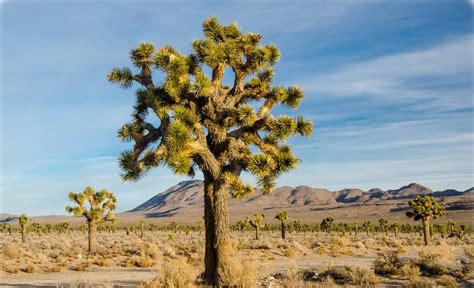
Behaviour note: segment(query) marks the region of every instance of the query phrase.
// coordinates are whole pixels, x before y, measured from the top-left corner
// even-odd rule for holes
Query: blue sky
[[[214,2],[182,1],[145,2],[127,1],[19,1],[0,0],[1,68],[0,212],[40,214],[64,214],[68,191],[80,192],[87,185],[110,190],[118,196],[118,211],[131,209],[157,193],[187,178],[174,176],[165,168],[157,169],[137,183],[123,183],[118,175],[117,156],[131,144],[119,142],[115,131],[129,119],[134,99],[133,90],[123,90],[105,80],[112,67],[129,65],[128,52],[141,41],[148,41],[160,46],[171,44],[184,53],[190,52],[191,40],[201,37],[201,22],[209,16],[218,16],[223,23],[237,22],[243,30],[262,33],[265,43],[276,43],[283,55],[276,69],[276,84],[301,85],[305,91],[305,99],[297,113],[278,107],[276,114],[301,114],[313,120],[315,128],[312,138],[290,140],[302,161],[298,169],[280,178],[278,185],[308,185],[336,190],[349,187],[389,189],[416,182],[438,190],[452,188],[463,190],[473,186],[473,7],[470,1],[275,1],[218,1]]]

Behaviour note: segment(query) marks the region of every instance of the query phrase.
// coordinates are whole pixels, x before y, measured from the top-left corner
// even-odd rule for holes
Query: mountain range
[[[430,195],[436,197],[441,204],[446,207],[450,218],[466,222],[472,222],[472,209],[474,209],[474,187],[464,191],[451,189],[440,191],[433,191],[429,188],[414,182],[398,189],[385,191],[376,187],[367,191],[355,188],[332,191],[322,188],[315,188],[307,186],[299,186],[295,187],[285,186],[274,189],[271,194],[262,194],[258,188],[253,195],[242,200],[229,198],[229,211],[232,222],[258,212],[271,216],[268,221],[273,220],[274,214],[281,210],[288,210],[291,219],[305,221],[317,221],[323,217],[331,216],[346,221],[372,219],[383,217],[408,221],[404,215],[408,208],[408,200],[418,195]],[[151,222],[164,223],[175,221],[189,223],[194,223],[202,220],[204,184],[200,179],[181,182],[158,194],[131,210],[116,214],[121,222],[135,222],[143,218]],[[35,217],[35,221],[42,222],[59,221],[66,216],[42,216]],[[15,221],[17,217],[9,214],[0,214],[0,222]]]

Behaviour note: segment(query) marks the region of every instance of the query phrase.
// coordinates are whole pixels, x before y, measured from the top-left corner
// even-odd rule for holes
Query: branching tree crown
[[[245,170],[257,177],[259,187],[266,193],[271,191],[278,176],[296,167],[299,161],[285,141],[291,136],[298,134],[308,137],[312,132],[312,124],[301,117],[280,116],[275,118],[270,112],[278,103],[296,110],[303,97],[303,90],[297,86],[288,88],[272,85],[274,73],[272,66],[279,60],[280,52],[273,44],[261,45],[261,35],[253,33],[242,33],[236,24],[221,25],[216,18],[208,18],[203,25],[204,39],[192,42],[193,54],[183,55],[170,45],[156,50],[154,44],[143,42],[130,52],[130,58],[134,68],[115,68],[108,74],[108,80],[129,89],[136,82],[140,87],[136,93],[136,102],[131,121],[123,126],[117,133],[122,140],[134,142],[133,150],[121,153],[120,164],[124,180],[137,180],[149,170],[160,165],[167,165],[175,174],[194,176],[196,168],[202,170],[207,179],[211,178],[225,184],[234,198],[241,198],[253,192],[253,187],[243,182],[239,175]],[[164,75],[164,82],[158,85],[153,82],[152,73],[159,69]],[[233,83],[229,87],[223,83],[226,67],[233,75]],[[153,125],[147,118],[151,112],[159,118],[159,125]],[[210,68],[212,75],[206,75],[205,68]]]
[[[409,200],[409,205],[413,210],[406,213],[407,217],[414,218],[415,221],[426,219],[435,219],[442,216],[446,215],[445,208],[438,203],[434,197],[430,196],[416,196],[416,198],[410,201]]]
[[[114,221],[114,216],[113,211],[116,206],[116,199],[114,195],[110,192],[104,189],[100,191],[96,192],[92,187],[86,187],[84,191],[80,193],[76,193],[70,192],[69,195],[70,200],[75,202],[77,205],[74,207],[66,206],[66,210],[68,213],[72,213],[76,216],[84,216],[88,222],[95,222],[99,224],[106,221]],[[87,200],[89,204],[89,207],[87,207],[86,202]]]

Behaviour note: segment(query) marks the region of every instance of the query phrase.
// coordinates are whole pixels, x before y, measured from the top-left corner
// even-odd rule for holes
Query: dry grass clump
[[[77,282],[63,284],[57,285],[57,287],[62,288],[112,288],[113,286],[112,284],[108,283],[101,283],[89,282],[75,281]]]
[[[28,273],[34,273],[36,271],[36,267],[30,264],[31,265],[27,265],[24,269],[22,269],[23,272]]]
[[[25,249],[18,244],[14,243],[3,244],[3,253],[7,258],[12,259],[17,259],[21,257],[25,254]]]
[[[103,267],[108,267],[110,266],[110,262],[106,259],[104,258],[100,258],[102,259],[98,259],[95,263],[97,265]]]
[[[343,285],[354,285],[358,287],[371,287],[378,283],[379,279],[369,267],[361,266],[338,266],[334,267],[331,267],[318,275],[318,278],[322,280],[329,278],[333,279],[337,283]]]
[[[240,287],[244,288],[255,287],[257,286],[257,281],[258,275],[256,263],[252,261],[246,261],[242,262],[233,259],[229,261],[229,264],[225,268],[224,274],[224,278],[230,287]]]
[[[19,272],[20,270],[21,269],[17,266],[13,265],[7,265],[4,267],[4,271],[8,273],[15,274]]]
[[[159,272],[159,277],[151,282],[143,284],[139,287],[147,288],[158,287],[193,287],[198,274],[195,268],[189,264],[183,259],[178,259],[176,260],[168,260],[163,263]]]
[[[349,246],[349,240],[345,237],[333,237],[335,238],[331,238],[330,242],[329,251],[332,256],[337,257],[343,255],[354,255],[354,253]]]
[[[61,272],[61,266],[57,265],[56,265],[49,267],[47,270],[47,272],[54,273]]]
[[[457,282],[455,277],[450,276],[448,275],[444,275],[437,279],[437,284],[443,287],[452,288],[456,288],[460,286]]]

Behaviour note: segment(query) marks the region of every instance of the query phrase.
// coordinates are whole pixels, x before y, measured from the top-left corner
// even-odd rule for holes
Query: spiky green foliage
[[[416,196],[414,200],[409,201],[409,205],[413,210],[406,212],[406,217],[412,218],[416,221],[420,220],[422,221],[424,241],[425,245],[428,245],[430,240],[430,227],[431,227],[429,223],[430,219],[435,219],[442,216],[446,214],[444,207],[439,204],[434,197],[430,196]]]
[[[278,213],[275,217],[275,219],[277,219],[282,222],[286,221],[288,218],[288,212],[283,210],[283,211],[278,212]]]
[[[73,214],[77,217],[82,216],[86,218],[88,222],[92,222],[101,223],[107,221],[114,221],[114,216],[113,211],[116,207],[116,199],[114,195],[110,192],[104,189],[97,192],[91,187],[87,186],[83,192],[79,193],[70,192],[68,196],[70,200],[74,202],[77,205],[73,207],[69,206],[66,206],[66,211]],[[87,206],[86,200],[89,204]]]
[[[328,217],[324,219],[321,222],[320,226],[321,230],[328,233],[328,232],[332,232],[331,231],[334,226],[334,219],[332,217]]]
[[[259,185],[265,193],[271,192],[277,177],[296,167],[299,161],[284,141],[293,135],[311,136],[312,124],[300,116],[296,118],[284,115],[279,117],[271,115],[272,109],[279,103],[293,109],[297,108],[304,95],[302,89],[298,86],[286,88],[272,85],[274,73],[272,67],[279,59],[280,53],[274,44],[261,45],[261,35],[254,33],[242,33],[236,24],[223,25],[215,18],[208,18],[203,25],[204,39],[192,42],[193,54],[184,55],[169,45],[157,50],[151,43],[143,42],[129,54],[134,68],[114,68],[108,76],[108,80],[128,89],[134,83],[139,84],[133,119],[119,130],[119,137],[125,141],[132,141],[136,144],[131,151],[125,151],[119,159],[124,180],[137,180],[157,165],[166,165],[177,175],[194,175],[194,170],[199,169],[214,180],[225,184],[233,197],[241,198],[252,193],[254,189],[240,179],[241,172],[247,171],[256,176]],[[162,72],[165,80],[162,85],[155,85],[150,74],[156,69]],[[234,81],[230,87],[223,83],[226,67],[233,73]],[[152,112],[160,119],[159,126],[152,125],[146,118]],[[206,67],[213,73],[209,76],[204,72]],[[258,148],[258,153],[252,146]]]
[[[442,216],[446,215],[445,208],[438,203],[434,197],[430,196],[416,196],[414,200],[409,201],[409,205],[413,210],[406,213],[407,217],[412,218],[416,221],[426,219],[435,219]]]

